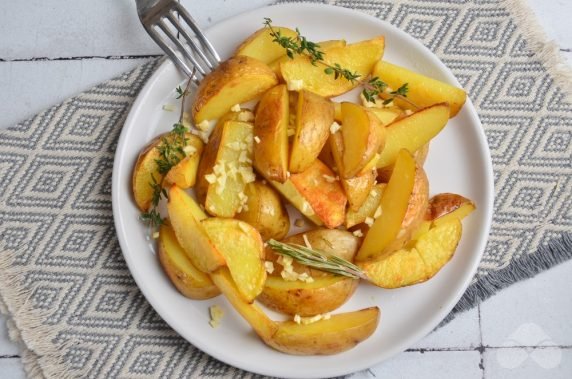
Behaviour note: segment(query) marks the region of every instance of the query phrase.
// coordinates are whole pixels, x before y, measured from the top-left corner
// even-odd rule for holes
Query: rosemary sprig
[[[361,75],[348,69],[341,67],[339,63],[330,64],[324,61],[324,53],[320,48],[319,44],[308,40],[307,38],[301,35],[300,30],[296,28],[297,37],[288,37],[283,35],[280,31],[273,28],[271,19],[266,17],[263,23],[270,31],[270,36],[273,37],[273,41],[283,47],[286,51],[286,55],[291,59],[296,55],[305,55],[309,57],[312,64],[316,66],[318,63],[325,66],[324,71],[327,75],[334,75],[334,79],[343,78],[353,83],[361,78]],[[368,80],[364,79],[362,83],[364,86],[362,93],[368,102],[375,103],[378,95],[384,93],[388,85],[376,76]],[[405,83],[395,91],[388,92],[390,96],[382,102],[384,105],[388,104],[396,97],[405,100],[413,106],[417,108],[414,104],[406,99],[408,88],[408,83]]]
[[[352,263],[334,255],[329,255],[319,251],[301,245],[284,243],[271,239],[266,242],[277,254],[290,257],[294,259],[298,262],[307,266],[311,267],[337,275],[358,279],[370,280],[366,274],[357,266]]]

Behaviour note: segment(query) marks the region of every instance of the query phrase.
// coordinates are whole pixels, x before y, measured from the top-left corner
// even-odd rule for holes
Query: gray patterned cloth
[[[51,108],[26,121],[0,133],[0,310],[7,315],[12,336],[22,344],[24,364],[30,377],[77,377],[100,378],[131,377],[249,377],[253,375],[228,366],[206,355],[185,341],[167,326],[144,299],[128,272],[117,241],[112,221],[111,198],[111,174],[115,148],[124,120],[135,97],[158,63],[153,61]],[[469,92],[483,123],[491,150],[494,167],[496,197],[493,227],[485,254],[470,288],[450,316],[475,305],[501,288],[534,275],[572,256],[572,168],[572,105],[563,88],[570,86],[565,74],[552,60],[556,59],[534,31],[518,1],[466,0],[351,1],[341,0],[330,3],[359,10],[389,22],[417,38],[438,55]]]

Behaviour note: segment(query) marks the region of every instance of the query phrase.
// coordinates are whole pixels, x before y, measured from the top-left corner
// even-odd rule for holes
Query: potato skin
[[[290,221],[289,216],[276,191],[267,185],[257,181],[247,184],[245,189],[245,193],[248,198],[247,204],[247,208],[234,217],[248,223],[259,231],[261,236],[264,241],[271,239],[271,238],[279,240],[285,237],[288,233],[290,226]]]
[[[264,289],[257,299],[263,304],[269,308],[282,313],[290,315],[311,316],[333,311],[345,303],[353,294],[358,286],[359,280],[341,277],[332,277],[316,278],[314,283],[305,283],[300,281],[288,282],[281,278],[275,277],[268,277]]]
[[[224,61],[213,71],[204,78],[199,86],[191,109],[194,122],[199,123],[203,121],[216,119],[228,112],[233,105],[243,103],[252,100],[278,83],[276,76],[268,66],[257,59],[246,56],[237,56]]]
[[[431,221],[436,219],[442,216],[450,213],[461,207],[463,205],[467,203],[474,203],[470,200],[460,195],[452,193],[441,193],[434,196],[429,200],[429,205],[426,214],[425,219]]]

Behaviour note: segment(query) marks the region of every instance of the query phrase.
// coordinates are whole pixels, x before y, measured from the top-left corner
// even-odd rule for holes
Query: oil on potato
[[[158,243],[158,255],[159,261],[163,269],[175,287],[185,296],[192,299],[199,300],[212,298],[220,294],[219,290],[214,284],[208,275],[197,269],[191,262],[177,240],[173,229],[169,226],[164,224],[160,227]]]
[[[269,28],[264,27],[258,30],[251,35],[243,42],[239,46],[234,54],[236,56],[243,55],[255,58],[267,64],[268,64],[285,55],[285,49],[274,41],[274,39]],[[274,31],[281,34],[282,36],[290,38],[297,38],[297,33],[293,30],[285,27],[273,26]]]
[[[309,168],[317,157],[327,141],[334,118],[334,111],[332,103],[328,100],[320,96],[304,90],[298,93],[296,117],[296,130],[293,138],[290,156],[289,169],[291,173],[299,173]]]
[[[285,85],[279,85],[267,91],[262,97],[257,107],[253,132],[257,139],[254,145],[254,164],[257,170],[264,173],[264,177],[284,183],[287,179],[288,163],[288,151],[289,147],[288,142],[289,108],[289,99],[288,92]]]
[[[202,80],[199,86],[191,109],[194,122],[198,124],[206,120],[214,120],[228,112],[233,105],[243,103],[254,99],[278,83],[276,76],[268,66],[257,59],[245,56],[236,56],[223,62]]]
[[[289,216],[276,191],[269,186],[258,181],[246,185],[245,194],[248,198],[246,205],[241,212],[236,215],[236,218],[248,223],[257,229],[264,241],[271,239],[271,238],[279,240],[286,236],[290,227],[290,221]]]
[[[314,278],[313,282],[309,283],[298,281],[288,281],[280,277],[274,276],[269,276],[266,280],[263,291],[257,298],[264,305],[273,310],[290,315],[311,316],[330,312],[338,308],[342,305],[352,296],[356,289],[359,281],[355,279],[336,276]]]

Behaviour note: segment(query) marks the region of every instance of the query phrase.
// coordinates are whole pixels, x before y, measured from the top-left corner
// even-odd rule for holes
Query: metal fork
[[[197,82],[215,68],[221,60],[217,52],[201,30],[196,22],[179,2],[175,0],[135,0],[139,17],[141,22],[148,33],[153,39],[170,58],[188,77],[193,79]],[[179,40],[179,34],[187,42],[184,44]]]

